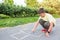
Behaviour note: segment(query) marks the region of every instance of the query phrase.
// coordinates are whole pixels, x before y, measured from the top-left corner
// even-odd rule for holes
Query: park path
[[[60,40],[60,19],[58,19],[60,18],[56,19],[56,26],[52,29],[54,30],[50,33],[50,37],[48,38],[44,35],[45,34],[40,31],[42,29],[41,25],[39,25],[36,31],[37,32],[32,33],[31,31],[32,27],[33,29],[34,23],[25,24],[23,25],[19,25],[15,27],[8,28],[0,29],[0,40]]]

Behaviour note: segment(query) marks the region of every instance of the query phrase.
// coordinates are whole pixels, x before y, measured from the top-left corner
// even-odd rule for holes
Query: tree
[[[60,0],[45,0],[40,4],[38,4],[48,10],[50,13],[55,14],[53,13],[58,13],[59,15],[60,11]]]
[[[37,0],[26,0],[27,7],[34,8],[38,8],[38,4]]]
[[[4,0],[4,4],[14,5],[12,4],[14,3],[13,0]]]

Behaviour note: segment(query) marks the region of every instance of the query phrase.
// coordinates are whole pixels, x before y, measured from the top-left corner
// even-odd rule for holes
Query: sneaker
[[[47,30],[46,29],[42,29],[42,32],[46,32]]]

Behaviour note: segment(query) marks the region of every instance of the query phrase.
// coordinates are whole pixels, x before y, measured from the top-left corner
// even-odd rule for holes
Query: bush
[[[25,17],[29,16],[27,17],[31,16],[35,16],[37,14],[37,10],[36,9],[32,9],[27,7],[15,6],[16,5],[11,6],[13,5],[0,4],[0,14],[3,14],[8,15],[12,17]]]

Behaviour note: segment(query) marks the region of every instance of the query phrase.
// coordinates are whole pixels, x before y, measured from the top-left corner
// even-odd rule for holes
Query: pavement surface
[[[19,25],[15,27],[7,28],[0,29],[0,40],[60,40],[60,19],[58,19],[60,18],[56,19],[56,26],[54,27],[52,32],[50,33],[50,37],[49,38],[45,36],[45,35],[42,31],[41,33],[42,28],[41,25],[38,25],[38,27],[34,33],[31,32],[32,29],[34,25],[34,23],[25,24],[23,25]]]

